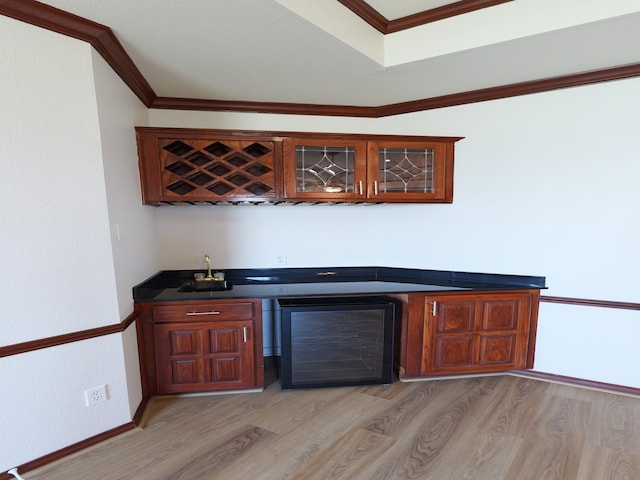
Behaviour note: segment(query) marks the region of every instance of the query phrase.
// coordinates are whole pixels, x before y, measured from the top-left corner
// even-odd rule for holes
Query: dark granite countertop
[[[413,269],[382,267],[337,267],[333,268],[234,269],[224,270],[226,280],[232,284],[232,289],[219,291],[189,291],[195,273],[203,273],[203,270],[166,270],[158,273],[133,288],[134,302],[251,298],[281,298],[350,295],[357,295],[422,292],[435,292],[480,290],[545,289],[545,277]]]

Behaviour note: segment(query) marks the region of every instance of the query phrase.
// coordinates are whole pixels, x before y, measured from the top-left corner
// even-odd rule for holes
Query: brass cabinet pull
[[[243,340],[246,344],[247,341],[248,335],[248,330],[246,326],[244,326],[243,329]]]
[[[187,312],[186,316],[195,316],[214,315],[218,315],[222,313],[223,312],[217,311],[209,311],[207,312]]]
[[[378,181],[374,181],[374,194],[377,195],[378,195]]]
[[[359,181],[359,194],[362,195],[363,195],[363,182],[361,181]]]
[[[437,312],[437,301],[434,301],[432,304],[432,315],[435,316],[436,316]]]

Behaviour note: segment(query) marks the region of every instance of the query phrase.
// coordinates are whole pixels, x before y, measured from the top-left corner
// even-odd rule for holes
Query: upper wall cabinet
[[[290,200],[326,200],[348,202],[451,202],[453,197],[453,143],[403,140],[387,140],[369,141],[353,139],[332,140],[323,139],[293,138],[284,140],[283,148],[285,181],[284,189],[286,198]]]
[[[164,203],[309,203],[400,203],[453,202],[454,143],[462,137],[408,137],[404,136],[212,130],[136,127],[143,203],[156,205]]]
[[[211,136],[194,131],[172,132],[155,130],[145,131],[138,129],[138,145],[143,203],[149,204],[185,202],[208,202],[257,200],[258,199],[274,201],[277,197],[275,167],[276,149],[275,141],[268,137],[258,137],[246,139],[223,135]]]

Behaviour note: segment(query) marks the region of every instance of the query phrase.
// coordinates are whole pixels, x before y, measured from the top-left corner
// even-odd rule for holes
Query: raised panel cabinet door
[[[219,387],[230,388],[246,387],[255,385],[254,329],[251,321],[237,322],[220,322],[210,326],[208,331],[209,345],[208,352],[205,356],[206,360],[208,380]]]
[[[203,340],[206,331],[201,324],[161,324],[154,327],[156,354],[157,387],[159,392],[166,393],[188,390],[197,385],[203,385],[205,381],[205,366],[203,360],[204,344]]]
[[[368,141],[368,154],[367,187],[368,197],[382,201],[450,203],[453,198],[453,158],[454,148],[453,143],[444,142],[391,141]]]
[[[465,370],[474,364],[476,356],[475,331],[477,313],[477,300],[475,295],[461,294],[459,295],[425,296],[424,306],[423,355],[421,370],[421,375],[440,373],[457,373]]]
[[[302,199],[333,202],[346,201],[364,201],[366,197],[366,141],[358,140],[345,140],[302,138],[290,138],[283,141],[284,191],[286,199]]]
[[[499,369],[503,370],[521,368],[525,368],[529,341],[531,309],[531,296],[527,294],[511,293],[506,292],[499,295],[489,295],[479,298],[479,308],[480,316],[477,329],[478,355],[477,363],[479,367],[488,370]]]
[[[532,293],[506,292],[446,294],[425,296],[423,305],[422,356],[420,375],[434,375],[494,372],[527,367],[529,348],[533,348],[530,339],[530,328],[532,321]]]
[[[224,321],[220,322],[166,323],[155,325],[154,332],[156,349],[157,393],[169,393],[225,390],[255,386],[256,382],[255,353],[255,335],[252,321]]]

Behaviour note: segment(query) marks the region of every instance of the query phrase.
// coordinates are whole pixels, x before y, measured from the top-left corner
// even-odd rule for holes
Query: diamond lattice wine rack
[[[160,139],[159,146],[162,169],[162,196],[164,201],[178,201],[198,199],[202,202],[249,198],[275,198],[274,159],[274,142],[246,140],[223,140],[219,141]]]

